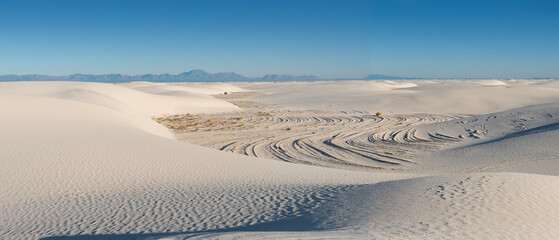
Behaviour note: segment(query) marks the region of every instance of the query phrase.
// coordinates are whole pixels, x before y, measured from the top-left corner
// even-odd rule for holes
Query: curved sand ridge
[[[416,160],[427,153],[439,149],[449,141],[455,141],[459,139],[434,133],[424,137],[418,137],[413,126],[451,120],[463,117],[458,115],[430,115],[424,114],[381,116],[364,112],[341,112],[288,110],[271,106],[242,102],[235,103],[244,108],[244,112],[225,113],[206,115],[173,115],[156,118],[157,121],[175,130],[179,139],[199,145],[230,152],[291,162],[330,167],[403,170],[416,164]]]

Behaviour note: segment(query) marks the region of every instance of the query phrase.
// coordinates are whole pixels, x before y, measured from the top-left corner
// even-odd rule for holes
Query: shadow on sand
[[[303,232],[329,230],[324,228],[318,227],[316,220],[310,215],[303,215],[305,216],[295,217],[269,222],[247,226],[224,229],[220,229],[203,231],[181,232],[149,233],[128,234],[88,235],[60,236],[54,236],[41,238],[41,240],[123,240],[146,239],[155,239],[169,236],[182,235],[181,237],[188,238],[209,234],[216,233],[252,232]]]
[[[374,192],[376,184],[362,184],[358,185],[346,185],[337,187],[337,191],[326,201],[318,207],[296,216],[285,216],[285,218],[274,221],[245,226],[229,228],[198,231],[172,232],[148,233],[110,234],[99,234],[64,236],[53,236],[41,238],[41,240],[121,240],[144,239],[157,239],[172,236],[176,236],[180,239],[186,239],[204,235],[227,234],[239,235],[255,233],[256,234],[267,232],[271,234],[286,234],[290,236],[302,234],[303,235],[309,234],[314,236],[321,233],[329,234],[350,225],[359,225],[359,221],[363,219],[368,219],[368,215],[367,211],[363,211],[371,208],[371,196],[374,196]],[[342,239],[347,237],[340,236]]]

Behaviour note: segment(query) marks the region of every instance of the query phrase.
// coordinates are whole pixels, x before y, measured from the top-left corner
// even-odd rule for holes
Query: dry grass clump
[[[263,106],[255,103],[249,102],[235,102],[231,101],[229,102],[236,106],[240,108],[246,109],[255,108],[257,108]]]
[[[213,116],[210,119],[208,116],[201,114],[197,115],[189,114],[177,114],[173,115],[164,115],[160,117],[153,117],[152,119],[161,124],[174,131],[180,132],[195,131],[200,131],[198,130],[207,131],[230,130],[243,130],[248,129],[248,126],[241,122],[244,118],[242,116],[234,117],[226,118],[228,117]]]
[[[271,117],[272,117],[274,116],[270,113],[261,111],[261,112],[256,113],[260,116]]]

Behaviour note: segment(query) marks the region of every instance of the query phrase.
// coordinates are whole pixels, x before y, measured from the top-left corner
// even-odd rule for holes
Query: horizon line
[[[336,77],[326,78],[311,74],[305,74],[299,75],[280,73],[271,73],[253,77],[248,77],[233,71],[212,73],[201,69],[193,69],[193,70],[177,73],[175,74],[166,72],[162,73],[151,73],[135,74],[113,73],[91,74],[93,73],[78,73],[80,72],[64,75],[53,75],[37,73],[15,74],[0,74],[0,77],[13,76],[32,76],[55,77],[66,77],[78,75],[93,76],[120,75],[122,76],[135,77],[153,75],[165,75],[176,76],[185,73],[190,73],[200,71],[211,75],[228,73],[226,74],[234,74],[249,79],[255,79],[263,78],[267,76],[303,77],[310,77],[319,80],[396,80],[394,79],[406,80],[437,79],[441,80],[448,79],[446,80],[455,79],[496,79],[559,79],[559,77],[547,77],[543,76],[531,77],[420,77],[412,76],[412,77],[387,74],[382,74],[372,73],[360,78],[358,77]],[[375,79],[366,79],[370,76],[375,76]],[[388,79],[382,79],[382,77],[386,77]]]

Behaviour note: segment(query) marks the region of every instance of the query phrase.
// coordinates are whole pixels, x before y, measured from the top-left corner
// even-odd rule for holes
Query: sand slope
[[[0,83],[0,205],[0,239],[46,239],[229,238],[362,238],[474,238],[553,239],[559,236],[555,226],[559,225],[558,177],[515,173],[470,173],[455,175],[429,176],[353,171],[294,164],[227,153],[177,141],[167,129],[151,120],[151,116],[166,113],[239,111],[235,106],[207,95],[233,88],[227,85],[212,84],[216,91],[177,89],[174,85],[141,83],[131,86],[94,83],[48,82],[28,82],[24,83]],[[521,137],[537,141],[558,142],[552,126],[551,135],[525,134]],[[169,91],[184,91],[180,94],[169,94]]]
[[[431,135],[440,135],[459,141],[450,148],[427,156],[424,162],[432,166],[452,172],[472,172],[487,171],[496,172],[509,171],[555,175],[559,175],[559,150],[556,146],[559,140],[559,102],[543,104],[517,108],[511,110],[450,121],[425,125],[416,127],[416,134],[420,137],[427,137]]]
[[[1,98],[1,124],[0,181],[0,236],[4,239],[34,239],[42,237],[84,234],[120,234],[198,231],[258,224],[304,213],[332,195],[344,189],[343,185],[359,183],[374,183],[382,180],[404,177],[395,175],[375,175],[298,165],[228,154],[161,137],[169,133],[143,112],[126,109],[120,112],[121,102],[132,103],[137,99],[125,97],[145,94],[109,84],[69,83],[25,83],[28,90],[18,84],[6,83],[2,87],[5,92]],[[112,94],[123,97],[122,101],[104,101],[105,98],[89,98],[85,101],[71,97],[60,97],[60,92],[82,88],[96,91],[97,95],[108,96]],[[210,105],[205,98],[200,98],[195,100]],[[216,106],[230,106],[225,101]],[[157,101],[160,96],[148,95]],[[227,110],[237,110],[232,106]]]
[[[475,174],[428,177],[386,182],[370,185],[355,186],[352,190],[339,195],[326,203],[314,209],[305,217],[291,220],[295,225],[307,227],[306,231],[294,232],[297,228],[275,229],[287,231],[268,232],[266,227],[251,229],[266,231],[261,233],[252,231],[219,232],[173,235],[164,239],[276,239],[322,239],[326,238],[345,239],[475,239],[554,239],[559,235],[559,231],[555,226],[559,212],[558,198],[559,184],[557,177],[522,174],[501,174]],[[320,232],[308,232],[310,228]]]
[[[395,81],[346,81],[279,83],[234,83],[240,87],[266,93],[252,98],[253,101],[296,108],[319,110],[350,111],[354,110],[374,113],[379,111],[385,114],[425,113],[440,114],[485,114],[502,111],[524,106],[559,101],[559,86],[556,80],[400,80]]]

